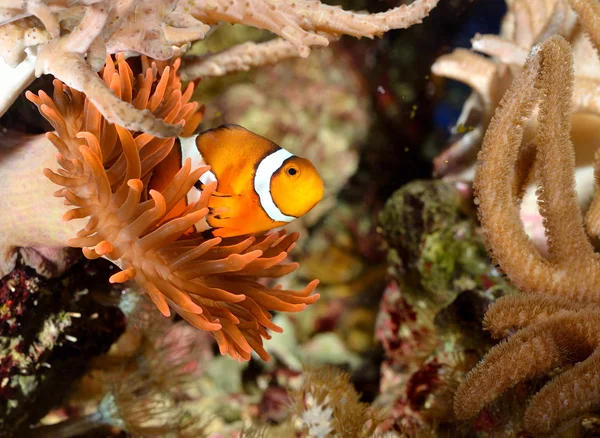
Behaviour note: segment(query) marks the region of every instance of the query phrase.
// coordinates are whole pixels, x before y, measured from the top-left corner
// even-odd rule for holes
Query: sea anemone
[[[296,263],[282,263],[299,236],[282,231],[256,237],[206,238],[189,230],[208,213],[207,205],[215,184],[206,187],[199,200],[180,211],[174,209],[208,167],[192,169],[189,158],[165,189],[159,191],[147,189],[154,167],[167,157],[175,142],[173,138],[162,139],[143,132],[133,132],[107,121],[85,95],[55,80],[53,98],[42,91],[37,95],[28,92],[27,96],[56,130],[46,135],[58,151],[56,159],[61,168],[55,171],[45,168],[44,175],[59,188],[54,195],[65,199],[65,205],[73,207],[62,216],[65,222],[87,219],[87,224],[66,241],[69,246],[81,248],[86,258],[106,257],[123,269],[109,278],[111,282],[123,282],[132,279],[141,285],[163,315],[168,316],[171,308],[195,327],[212,332],[218,343],[221,354],[227,354],[239,360],[248,360],[253,349],[264,360],[270,359],[262,344],[262,338],[269,338],[268,329],[279,333],[283,330],[271,321],[271,311],[299,311],[320,298],[318,294],[311,295],[319,281],[310,282],[301,292],[270,288],[257,280],[262,277],[279,277],[297,269]],[[152,62],[142,57],[142,73],[136,76],[122,54],[114,60],[109,57],[100,75],[113,92],[121,99],[170,123],[183,125],[184,134],[192,134],[202,118],[196,103],[189,102],[193,89],[192,83],[182,92],[177,72],[179,59],[172,64]]]

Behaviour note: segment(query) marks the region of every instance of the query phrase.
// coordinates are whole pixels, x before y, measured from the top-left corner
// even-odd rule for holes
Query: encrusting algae
[[[158,138],[146,133],[134,132],[107,122],[89,100],[81,93],[55,80],[53,98],[43,92],[26,94],[57,131],[46,135],[58,151],[56,158],[61,168],[55,171],[46,168],[43,174],[59,188],[54,195],[64,198],[66,205],[73,207],[64,214],[63,220],[89,219],[87,223],[66,241],[70,246],[82,248],[85,256],[92,259],[105,256],[124,269],[110,277],[111,282],[123,282],[133,279],[141,285],[162,313],[168,317],[171,308],[193,325],[214,334],[221,352],[240,360],[248,360],[253,349],[266,361],[270,358],[262,346],[262,338],[270,338],[267,329],[280,333],[281,329],[271,321],[271,311],[300,311],[320,297],[312,293],[318,282],[310,282],[303,291],[297,292],[268,287],[258,282],[258,277],[277,278],[296,269],[296,263],[282,263],[299,236],[282,231],[260,236],[208,239],[197,233],[186,234],[190,227],[208,214],[207,205],[216,183],[208,184],[197,202],[190,204],[178,217],[169,216],[172,210],[209,167],[192,168],[188,159],[168,186],[160,192],[146,189],[154,167],[172,150],[175,140]],[[117,96],[139,109],[146,109],[170,123],[183,123],[183,132],[192,133],[202,117],[196,103],[188,103],[194,87],[191,83],[182,94],[177,73],[179,60],[169,65],[142,60],[143,73],[136,77],[122,54],[114,62],[110,57],[100,75]]]

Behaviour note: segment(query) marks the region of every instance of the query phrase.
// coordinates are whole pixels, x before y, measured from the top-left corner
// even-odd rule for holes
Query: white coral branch
[[[173,125],[153,116],[148,110],[138,111],[132,104],[125,102],[115,95],[97,75],[93,73],[82,56],[72,52],[61,50],[60,45],[60,39],[45,46],[38,60],[38,67],[42,66],[44,73],[51,74],[58,78],[71,87],[86,94],[89,100],[93,102],[96,107],[108,121],[115,123],[132,131],[143,131],[161,138],[176,136],[181,132],[181,125]],[[59,55],[62,63],[50,62]]]
[[[39,19],[52,37],[55,38],[60,35],[60,27],[56,12],[72,6],[76,4],[83,5],[91,5],[103,0],[82,0],[78,1],[44,0],[0,0],[0,26],[24,18],[33,16]]]
[[[37,55],[37,47],[31,49],[27,49],[27,55],[24,60],[15,67],[13,67],[6,63],[0,58],[0,78],[2,78],[2,87],[0,87],[0,117],[5,113],[14,101],[27,87],[33,80],[35,76],[34,74]]]
[[[213,0],[205,2],[196,2],[190,7],[182,2],[177,9],[188,10],[190,14],[207,24],[214,24],[221,20],[230,23],[240,23],[271,31],[293,44],[303,58],[309,55],[311,45],[328,46],[330,38],[345,34],[357,37],[370,37],[379,36],[392,29],[406,28],[421,22],[437,4],[439,0],[416,0],[409,6],[403,5],[383,13],[375,14],[363,14],[344,10],[340,8],[323,4],[318,0],[299,0],[282,2],[270,0],[255,0],[232,2],[228,0]]]
[[[200,77],[223,76],[229,73],[237,71],[246,71],[254,67],[276,63],[284,59],[295,58],[299,56],[297,49],[291,42],[279,38],[262,43],[247,42],[217,53],[196,57],[189,56],[184,58],[185,62],[181,70],[181,76],[183,80],[189,81]]]
[[[85,93],[107,120],[133,131],[143,131],[158,137],[169,137],[177,135],[181,132],[181,126],[170,124],[154,116],[148,110],[140,111],[129,103],[123,101],[112,92],[106,85],[91,69],[84,56],[89,50],[93,43],[97,42],[109,18],[109,9],[103,1],[89,7],[80,23],[72,33],[51,41],[43,47],[37,62],[36,75],[47,74],[52,74],[71,87]],[[104,45],[101,40],[99,44]]]
[[[459,48],[450,53],[439,57],[432,66],[431,70],[435,75],[453,79],[465,83],[475,90],[481,97],[486,107],[491,104],[492,89],[497,83],[499,75],[499,66],[491,60],[465,49]]]
[[[50,40],[50,36],[47,31],[37,24],[35,19],[31,18],[26,18],[15,22],[12,22],[2,26],[2,32],[0,32],[0,47],[5,49],[0,51],[0,57],[11,67],[16,68],[27,56],[26,48],[33,47],[46,43]]]

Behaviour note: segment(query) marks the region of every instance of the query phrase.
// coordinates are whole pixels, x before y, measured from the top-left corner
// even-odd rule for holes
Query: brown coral
[[[226,239],[216,238],[207,240],[198,234],[185,235],[187,229],[207,215],[207,203],[214,186],[207,188],[198,202],[188,206],[182,214],[171,218],[171,210],[183,198],[207,167],[192,170],[189,159],[162,192],[151,190],[147,199],[147,184],[154,166],[167,156],[174,144],[174,139],[160,139],[146,133],[134,132],[108,122],[83,94],[56,80],[53,98],[42,92],[38,95],[27,94],[57,131],[47,135],[59,152],[57,158],[61,168],[56,171],[45,169],[44,174],[60,188],[55,194],[74,207],[63,216],[64,221],[89,218],[87,225],[68,241],[69,246],[80,247],[88,258],[107,257],[124,269],[111,277],[112,283],[136,279],[164,315],[169,315],[170,307],[199,329],[211,331],[219,343],[220,351],[239,360],[248,360],[253,349],[265,360],[270,358],[262,346],[262,338],[270,338],[266,330],[281,331],[271,320],[271,311],[298,311],[319,298],[318,294],[310,295],[318,283],[314,280],[301,293],[266,287],[258,281],[258,277],[279,277],[296,269],[296,264],[282,264],[299,235],[280,232],[264,236]],[[177,73],[179,61],[159,69],[154,62],[136,77],[122,55],[114,62],[110,57],[100,76],[119,98],[140,110],[147,109],[154,115],[172,123],[184,122],[184,132],[193,132],[201,117],[196,104],[188,102],[193,90],[191,83],[182,94]]]
[[[555,36],[535,47],[527,61],[520,77],[515,80],[502,101],[486,133],[474,185],[480,202],[480,217],[491,253],[512,281],[523,291],[532,295],[503,298],[491,307],[485,319],[485,326],[497,337],[504,335],[508,329],[518,329],[517,333],[491,350],[477,367],[470,372],[456,393],[455,410],[459,418],[469,418],[507,389],[522,381],[547,374],[560,367],[574,365],[546,384],[531,400],[525,415],[525,426],[533,434],[548,434],[566,420],[572,419],[600,405],[600,376],[598,370],[598,348],[600,344],[597,328],[600,318],[598,283],[600,279],[600,257],[595,253],[583,227],[583,221],[574,190],[574,154],[570,136],[574,74],[571,47],[562,37]],[[540,209],[549,239],[549,259],[540,255],[526,235],[519,217],[519,205],[522,194],[519,161],[525,123],[538,105],[538,128],[534,142],[537,152],[535,169],[540,186],[539,195]]]
[[[471,42],[473,51],[460,48],[438,58],[432,67],[434,74],[463,82],[473,88],[473,93],[465,104],[460,118],[454,130],[455,135],[451,146],[435,160],[436,172],[440,175],[455,175],[460,172],[465,176],[470,176],[486,129],[501,98],[522,67],[529,52],[534,45],[555,34],[562,35],[574,46],[575,88],[573,99],[575,113],[591,112],[598,113],[598,73],[600,65],[588,36],[593,36],[594,7],[597,2],[586,0],[515,0],[507,2],[507,13],[503,19],[500,35],[475,35]],[[571,8],[581,12],[577,17]],[[480,52],[490,57],[485,57],[474,52]]]

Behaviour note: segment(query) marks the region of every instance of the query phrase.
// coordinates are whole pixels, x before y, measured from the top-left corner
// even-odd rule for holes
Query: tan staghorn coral
[[[170,210],[183,198],[207,167],[192,169],[188,159],[166,188],[160,192],[148,189],[148,181],[154,168],[171,150],[175,139],[163,139],[108,123],[90,101],[78,92],[56,80],[53,98],[43,93],[28,96],[57,131],[47,135],[58,151],[56,158],[61,167],[57,170],[44,169],[44,173],[52,183],[40,179],[39,183],[60,188],[54,195],[65,199],[63,220],[78,222],[71,230],[79,228],[67,241],[69,245],[82,248],[87,258],[107,257],[124,269],[111,277],[112,283],[134,279],[139,283],[164,315],[169,315],[172,308],[195,327],[213,332],[221,352],[240,360],[248,360],[253,350],[266,360],[270,358],[262,346],[262,338],[270,338],[266,330],[281,331],[271,320],[271,311],[299,311],[318,299],[318,294],[311,295],[318,282],[313,280],[303,291],[297,292],[267,287],[258,281],[259,277],[279,277],[296,269],[297,263],[282,264],[299,235],[280,232],[258,237],[205,239],[199,234],[186,234],[189,228],[208,213],[207,203],[214,186],[208,187],[198,202],[190,205],[176,217]],[[179,61],[159,69],[154,62],[136,78],[122,55],[114,63],[110,57],[100,76],[119,98],[139,109],[146,109],[170,123],[184,122],[184,132],[195,129],[202,115],[196,111],[197,104],[188,102],[193,90],[191,83],[182,94],[177,73]],[[56,218],[51,216],[42,218],[50,227],[55,227]],[[41,214],[57,215],[57,211],[42,211]],[[62,230],[57,237],[56,246],[66,231]],[[80,219],[88,219],[84,227]]]
[[[254,67],[270,64],[274,64],[280,61],[298,57],[298,52],[295,46],[291,42],[278,38],[266,42],[258,43],[250,41],[232,47],[217,53],[203,56],[187,56],[185,64],[182,69],[182,78],[185,80],[192,80],[198,78],[224,76],[232,72],[243,71],[247,71]]]
[[[563,423],[600,406],[600,372],[598,366],[600,339],[597,328],[600,321],[600,299],[597,286],[600,280],[600,259],[586,235],[574,188],[574,152],[570,138],[573,83],[573,56],[569,44],[561,37],[555,36],[535,47],[528,59],[520,76],[513,83],[503,99],[486,133],[475,180],[481,222],[492,255],[510,279],[527,295],[501,298],[491,307],[485,318],[485,325],[496,338],[513,329],[519,330],[508,339],[490,350],[477,367],[468,374],[456,393],[455,410],[458,417],[464,419],[472,417],[503,392],[522,381],[547,374],[559,369],[558,375],[532,397],[525,415],[525,428],[534,435],[548,435]],[[520,176],[522,139],[526,123],[537,106],[538,112],[538,125],[534,141],[536,156],[535,170],[540,186],[540,209],[549,239],[549,257],[543,258],[525,234],[519,215],[523,180]]]
[[[261,43],[248,43],[205,58],[192,58],[184,66],[182,74],[190,80],[204,75],[219,76],[235,70],[246,70],[252,67],[299,55],[305,57],[309,55],[311,46],[327,46],[331,40],[341,35],[351,35],[359,38],[380,36],[392,29],[404,29],[421,22],[437,4],[439,0],[416,0],[409,6],[403,5],[379,14],[361,14],[343,10],[335,6],[323,5],[319,0],[298,0],[287,3],[281,3],[264,0],[256,0],[248,2],[218,2],[213,6],[195,6],[186,10],[205,23],[214,24],[218,19],[231,23],[240,23],[271,31],[281,38]]]
[[[294,2],[281,2],[270,0],[233,1],[228,0],[194,1],[162,0],[87,0],[67,2],[38,0],[30,2],[8,0],[0,8],[0,25],[3,35],[0,40],[0,73],[11,82],[0,91],[0,116],[37,75],[51,74],[73,88],[87,94],[107,120],[133,130],[140,130],[159,137],[169,137],[180,133],[181,127],[164,121],[145,111],[141,111],[117,99],[103,83],[98,81],[94,73],[102,67],[106,55],[121,52],[135,55],[144,54],[158,60],[166,60],[182,54],[191,42],[203,39],[212,26],[219,22],[240,23],[271,31],[283,40],[262,45],[248,44],[208,60],[193,58],[185,75],[190,78],[200,74],[214,74],[273,62],[292,56],[292,47],[298,55],[307,56],[313,45],[327,46],[330,40],[343,34],[371,37],[381,35],[391,29],[405,28],[420,22],[440,0],[416,0],[409,6],[403,5],[383,13],[370,15],[350,12],[312,0],[298,0]]]
[[[273,32],[293,44],[297,49],[301,56],[308,56],[311,45],[328,45],[328,38],[344,34],[359,37],[369,37],[380,36],[392,29],[402,29],[421,22],[435,6],[439,0],[417,0],[409,6],[403,5],[386,12],[377,14],[361,14],[343,10],[335,6],[324,5],[318,0],[298,0],[290,2],[279,2],[264,0],[253,0],[244,2],[216,1],[206,4],[195,3],[189,8],[184,5],[178,6],[204,23],[213,24],[220,20],[232,23],[242,23]]]

